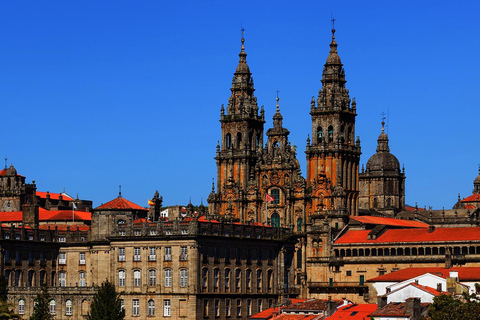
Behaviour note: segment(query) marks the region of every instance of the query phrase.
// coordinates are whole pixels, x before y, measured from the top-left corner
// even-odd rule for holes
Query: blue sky
[[[413,205],[451,208],[459,194],[470,195],[480,162],[478,139],[478,95],[480,87],[480,21],[478,17],[480,6],[476,1],[199,1],[18,1],[0,2],[0,106],[2,110],[2,136],[0,150],[28,181],[35,180],[40,191],[60,192],[65,188],[68,193],[93,200],[95,207],[116,197],[120,183],[125,197],[143,206],[158,188],[166,205],[206,202],[216,170],[214,158],[216,144],[220,137],[220,106],[227,103],[232,76],[238,61],[241,25],[245,27],[247,60],[253,74],[258,102],[265,106],[268,129],[275,109],[276,90],[280,90],[280,105],[285,125],[291,132],[290,139],[298,148],[298,157],[305,173],[305,141],[311,130],[309,111],[311,97],[318,94],[323,65],[328,54],[332,12],[336,20],[338,50],[344,66],[351,97],[356,97],[358,112],[356,134],[360,136],[362,149],[361,165],[375,152],[382,112],[389,113],[388,128],[391,150],[406,167],[406,202]]]

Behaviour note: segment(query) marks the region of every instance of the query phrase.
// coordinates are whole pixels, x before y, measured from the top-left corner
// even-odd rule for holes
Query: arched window
[[[347,141],[351,141],[352,139],[351,134],[352,136],[352,128],[350,127],[348,127],[347,132]]]
[[[272,189],[271,190],[271,196],[273,199],[272,204],[279,204],[280,202],[280,190],[276,188]]]
[[[329,142],[333,142],[333,128],[334,127],[330,126],[328,128],[328,136]]]
[[[60,272],[59,271],[58,276],[59,283],[58,283],[60,287],[65,287],[66,285],[66,273],[64,272]]]
[[[148,301],[148,316],[154,316],[155,314],[155,304],[154,299],[153,301],[152,299]]]
[[[345,141],[345,129],[344,125],[341,125],[340,130],[340,135],[342,143]]]
[[[267,275],[267,283],[268,289],[271,289],[273,286],[273,272],[272,270],[268,270]]]
[[[23,315],[25,312],[25,301],[24,299],[20,299],[18,302],[18,314]]]
[[[65,309],[65,315],[69,316],[73,314],[72,311],[72,301],[70,300],[66,300]]]
[[[322,127],[319,126],[317,129],[317,135],[318,143],[322,143],[323,136],[323,132]]]
[[[224,280],[225,286],[225,290],[227,293],[230,286],[230,269],[228,268],[226,268],[224,272]]]
[[[226,138],[226,148],[229,149],[231,148],[231,134],[229,133],[227,133]]]
[[[213,271],[213,284],[214,288],[218,288],[219,282],[219,270],[220,269],[216,268]]]
[[[249,269],[246,270],[246,271],[246,285],[247,289],[251,287],[251,286],[252,271]]]
[[[79,273],[79,287],[85,287],[86,285],[86,273],[82,271],[82,272]]]
[[[242,133],[238,132],[237,135],[237,149],[240,149],[241,147],[242,137]]]
[[[297,231],[301,232],[302,230],[303,219],[302,218],[298,218],[297,221]]]
[[[18,285],[19,287],[21,282],[20,279],[21,281],[21,277],[22,271],[20,270],[15,270],[15,273],[14,286],[18,287]]]
[[[156,270],[154,269],[150,269],[149,272],[149,286],[155,286],[156,284]]]
[[[56,305],[55,300],[50,300],[49,307],[50,314],[54,315],[55,313],[55,307]]]
[[[390,207],[391,205],[391,198],[388,198],[387,201],[387,207]]]
[[[241,271],[240,269],[236,269],[235,272],[235,287],[237,291],[239,291],[241,287]]]
[[[180,272],[180,287],[187,287],[188,280],[188,276],[187,269],[181,269]]]
[[[46,283],[46,271],[41,269],[40,274],[39,284],[42,285],[45,283]],[[6,279],[8,280],[8,278],[6,275]]]
[[[125,285],[125,271],[123,270],[119,270],[118,273],[118,283],[119,287],[124,287]]]
[[[35,286],[35,271],[33,270],[29,270],[28,273],[28,286]]]
[[[202,271],[202,286],[203,288],[207,288],[208,286],[208,270],[207,268],[203,268]]]
[[[258,290],[260,290],[262,287],[262,270],[260,269],[257,270],[256,285]]]
[[[83,315],[87,315],[89,311],[89,304],[88,300],[84,299],[83,301],[82,299],[81,310],[81,314]]]
[[[271,217],[271,222],[272,226],[276,227],[280,227],[280,217],[278,213],[273,213]]]
[[[164,281],[164,286],[167,287],[171,287],[172,285],[172,270],[170,269],[165,269],[164,274],[165,274]]]
[[[134,275],[133,282],[133,286],[138,287],[141,285],[141,271],[139,270],[134,270],[133,277]]]

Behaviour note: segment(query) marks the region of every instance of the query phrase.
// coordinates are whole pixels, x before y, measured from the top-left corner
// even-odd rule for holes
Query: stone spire
[[[345,78],[345,74],[341,60],[338,54],[337,47],[338,46],[335,40],[335,29],[332,29],[332,40],[330,44],[330,48],[329,55],[324,66],[322,77],[322,87],[319,92],[317,103],[318,107],[322,108],[340,110],[349,109],[350,105],[350,99],[348,93],[348,91],[345,86],[346,81]]]
[[[246,60],[247,55],[245,51],[245,39],[242,35],[241,42],[241,50],[239,54],[239,62],[233,77],[231,90],[232,94],[229,100],[227,108],[227,114],[230,115],[235,114],[244,117],[250,117],[258,114],[257,100],[254,96],[254,87],[253,78]]]
[[[390,152],[389,146],[388,142],[389,143],[388,137],[385,132],[385,128],[384,127],[385,123],[386,122],[382,121],[382,131],[377,140],[377,147],[376,151],[379,152]]]
[[[479,168],[479,175],[475,178],[474,183],[474,187],[473,194],[480,194],[480,166]]]

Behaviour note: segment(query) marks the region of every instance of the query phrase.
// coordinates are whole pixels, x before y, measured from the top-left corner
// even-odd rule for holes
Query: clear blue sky
[[[204,202],[211,189],[211,179],[216,176],[215,147],[220,137],[220,106],[228,101],[232,76],[238,61],[241,25],[245,26],[247,59],[254,78],[258,103],[265,106],[268,129],[275,109],[276,90],[280,90],[280,104],[285,126],[291,131],[290,139],[298,148],[298,157],[305,173],[305,141],[311,130],[310,99],[318,93],[323,65],[328,54],[332,12],[336,20],[338,50],[346,71],[347,84],[351,97],[356,97],[358,114],[356,132],[361,138],[363,165],[375,151],[382,112],[389,113],[388,128],[391,150],[406,167],[406,203],[449,208],[455,203],[458,193],[465,197],[471,193],[480,162],[478,135],[480,79],[480,4],[476,1],[180,1],[74,1],[18,1],[0,2],[0,106],[2,110],[2,135],[0,151],[28,181],[35,180],[40,191],[60,192],[65,187],[68,193],[93,200],[95,207],[116,197],[120,183],[124,197],[144,206],[157,188],[168,205]]]

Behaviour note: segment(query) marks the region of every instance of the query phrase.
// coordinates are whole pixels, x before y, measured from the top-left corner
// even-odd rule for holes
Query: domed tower
[[[309,212],[315,215],[321,215],[328,216],[331,220],[332,224],[342,228],[347,219],[348,215],[356,215],[358,211],[358,175],[359,161],[361,152],[359,139],[355,140],[356,101],[350,101],[349,92],[346,88],[345,71],[337,50],[337,44],[335,40],[335,29],[332,29],[332,38],[329,55],[324,66],[322,78],[322,84],[316,102],[313,97],[311,103],[312,139],[307,139],[306,155],[307,159],[307,188],[311,193],[311,200]]]
[[[253,175],[258,158],[257,149],[263,145],[264,112],[262,108],[259,115],[259,108],[257,104],[257,99],[254,95],[254,85],[252,75],[246,60],[245,39],[242,35],[241,42],[241,51],[239,55],[239,62],[232,81],[231,93],[226,110],[222,104],[220,117],[221,127],[221,142],[217,146],[216,160],[217,166],[217,187],[216,192],[212,191],[208,198],[210,214],[225,214],[233,218],[245,220],[247,206],[245,197],[250,175]]]
[[[359,175],[359,186],[360,192],[359,205],[360,209],[372,209],[385,214],[394,215],[405,208],[405,170],[400,168],[400,164],[398,160],[394,155],[390,153],[389,140],[384,129],[385,122],[382,122],[382,131],[377,141],[378,142],[376,152],[368,161],[366,165],[366,171],[362,166],[362,171]]]

